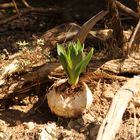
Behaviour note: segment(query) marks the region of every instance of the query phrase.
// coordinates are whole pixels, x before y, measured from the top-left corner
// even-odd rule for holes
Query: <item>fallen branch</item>
[[[65,43],[63,42],[68,41],[72,39],[80,30],[80,26],[76,25],[78,24],[73,23],[69,23],[67,24],[62,24],[55,27],[49,30],[45,33],[44,34],[42,37],[45,41],[47,45],[50,45],[55,47],[56,43]]]
[[[116,6],[117,4],[118,9],[124,12],[128,15],[129,15],[134,18],[139,19],[139,17],[137,13],[128,7],[124,5],[118,1],[116,1]]]
[[[136,74],[140,75],[140,63],[138,59],[136,62],[136,60],[129,58],[124,60],[122,59],[111,60],[103,64],[101,67],[102,70],[115,73],[115,74],[119,74],[128,73],[126,74],[130,73],[134,75],[138,75]]]
[[[12,69],[11,67],[10,70],[5,71],[5,72],[1,77],[0,83],[2,83],[1,86],[4,89],[0,91],[3,93],[1,94],[0,99],[1,99],[6,96],[6,97],[11,94],[13,93],[18,94],[24,93],[31,90],[32,87],[37,86],[40,81],[40,84],[43,83],[44,80],[49,82],[53,81],[47,76],[51,75],[50,76],[54,74],[55,73],[61,73],[63,74],[62,68],[59,63],[53,63],[51,64],[45,64],[39,67],[32,70],[32,72],[26,73],[22,75],[21,76],[20,74],[18,79],[13,77],[12,79],[12,83],[9,83],[7,79],[6,81],[6,77],[11,76],[11,74],[12,74],[19,71],[19,65],[9,64],[12,65]],[[3,87],[7,86],[8,84],[8,90],[5,88]],[[28,83],[28,86],[25,84]],[[17,64],[19,64],[18,62]],[[3,76],[3,80],[2,78]],[[9,70],[9,67],[8,68]]]
[[[0,9],[4,9],[9,8],[15,7],[14,6],[13,2],[8,2],[10,3],[6,3],[0,4]]]
[[[19,12],[21,17],[27,14],[32,13],[45,13],[49,14],[49,13],[53,14],[57,13],[61,13],[65,11],[65,9],[61,8],[47,8],[49,9],[45,8],[47,9],[41,8],[31,8],[29,9],[25,9]],[[16,14],[12,16],[10,16],[10,17],[0,21],[0,25],[5,24],[9,22],[18,18],[19,16],[20,15]]]
[[[34,8],[28,4],[26,0],[22,0],[22,3],[28,8]]]
[[[137,77],[130,79],[128,82],[119,89],[114,97],[110,108],[107,114],[105,119],[103,121],[101,125],[98,133],[97,138],[96,140],[114,140],[115,138],[115,136],[120,127],[123,115],[128,105],[128,104],[132,98],[135,93],[135,95],[139,93],[140,93],[140,77]]]
[[[80,30],[82,30],[80,26],[74,23],[68,23],[66,24],[62,24],[53,28],[49,30],[45,33],[44,34],[42,37],[45,41],[45,43],[47,47],[50,46],[52,47],[52,50],[56,45],[58,43],[64,43],[71,40],[74,40],[74,37],[75,37],[76,40],[78,38],[76,37],[75,36],[76,36],[78,32],[83,32]],[[88,38],[92,40],[93,42],[97,42],[94,44],[98,44],[100,42],[105,42],[105,41],[108,36],[109,35],[105,32],[103,31],[101,32],[102,36],[104,33],[104,38],[100,37],[100,33],[99,32],[101,31],[89,31],[89,33],[87,37]],[[84,35],[85,37],[85,34],[81,34],[82,36],[80,38]]]
[[[6,24],[7,23],[18,18],[19,16],[18,14],[14,14],[16,15],[10,16],[10,17],[0,21],[0,25]],[[25,10],[21,12],[20,12],[20,16],[22,16],[27,14],[30,13],[30,10]]]

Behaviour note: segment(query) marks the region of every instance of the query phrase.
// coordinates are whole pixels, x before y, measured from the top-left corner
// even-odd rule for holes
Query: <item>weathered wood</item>
[[[81,29],[80,26],[74,23],[69,23],[65,24],[62,24],[55,27],[51,29],[44,33],[45,34],[41,37],[45,40],[46,44],[46,46],[51,45],[53,47],[55,47],[56,43],[63,43],[72,39],[73,39],[73,38],[80,30]]]
[[[136,74],[140,74],[140,67],[139,63],[140,65],[140,60],[137,60],[129,58],[127,59],[119,59],[111,60],[102,65],[101,68],[102,70],[115,73],[115,74],[128,73]]]
[[[101,125],[98,133],[97,138],[96,140],[114,140],[115,138],[115,136],[121,124],[122,118],[123,115],[127,107],[129,102],[134,94],[136,94],[140,93],[140,77],[136,77],[129,80],[128,81],[128,82],[119,89],[114,97],[110,108],[106,116]]]
[[[53,28],[49,30],[45,33],[44,34],[42,37],[45,41],[46,47],[51,46],[53,50],[57,43],[64,43],[71,40],[77,40],[79,38],[81,41],[83,37],[85,40],[85,37],[90,38],[92,41],[97,43],[103,41],[101,42],[105,41],[98,35],[97,37],[96,32],[95,30],[95,34],[92,32],[91,31],[90,33],[91,27],[89,31],[89,26],[86,22],[86,27],[85,24],[83,28],[82,28],[78,25],[74,23],[65,23],[67,24],[62,24]],[[92,21],[93,22],[95,23],[97,21],[93,21],[93,18]],[[76,35],[78,34],[78,31],[80,35]],[[88,29],[85,30],[85,28],[88,28]],[[84,29],[84,33],[83,31]]]
[[[5,78],[7,77],[3,78],[5,79],[0,80],[0,82],[3,81],[5,82],[3,84],[2,82],[0,89],[1,89],[0,94],[0,99],[5,98],[3,97],[8,96],[13,93],[18,93],[16,94],[24,93],[31,90],[32,88],[36,86],[40,83],[40,84],[44,82],[44,80],[49,82],[53,81],[47,76],[51,75],[50,76],[54,74],[55,73],[61,73],[63,74],[62,70],[63,70],[59,63],[55,63],[51,64],[44,64],[44,65],[37,68],[34,68],[36,69],[31,71],[33,72],[28,72],[22,75],[19,75],[19,76],[18,80],[15,76],[15,79],[13,76],[12,81],[10,84]],[[13,71],[12,69],[9,71],[14,72],[19,72],[17,71]],[[13,70],[17,70],[19,69],[15,69],[15,67],[17,67],[16,65]],[[7,73],[6,76],[9,76]],[[27,82],[28,84],[28,85],[26,84]],[[5,88],[6,87],[8,88]]]

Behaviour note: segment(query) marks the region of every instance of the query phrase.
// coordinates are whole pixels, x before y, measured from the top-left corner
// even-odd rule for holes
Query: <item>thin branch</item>
[[[12,0],[13,3],[17,13],[19,19],[20,19],[20,15],[19,10],[15,1],[16,0]]]
[[[129,15],[130,15],[135,18],[138,19],[139,17],[137,13],[128,7],[124,5],[118,1],[116,1],[116,5],[118,8],[119,9]]]
[[[50,8],[46,9],[42,8],[34,8],[30,9],[26,9],[22,10],[19,14],[20,14],[20,16],[23,16],[30,13],[48,13],[46,14],[52,13],[50,14],[54,13],[52,14],[56,13],[60,13],[65,12],[65,9],[61,8]],[[17,15],[9,16],[11,17],[4,19],[6,20],[1,20],[0,23],[0,25],[7,23],[18,18],[19,16],[19,15],[15,14]]]
[[[10,17],[0,21],[0,25],[7,23],[18,18],[19,17],[16,13],[16,15],[10,16]],[[21,16],[25,15],[31,12],[29,11],[31,10],[26,10],[22,12],[21,11],[20,16]]]
[[[136,37],[138,30],[139,32],[140,26],[140,19],[133,33],[132,34],[131,38],[130,39],[129,44],[127,50],[128,48],[128,55],[130,55],[130,51],[132,47],[132,45]]]
[[[6,3],[0,4],[0,9],[4,9],[9,8],[15,7],[14,6],[13,2],[8,2],[10,3]]]
[[[34,8],[28,4],[26,0],[22,0],[22,3],[28,8]]]

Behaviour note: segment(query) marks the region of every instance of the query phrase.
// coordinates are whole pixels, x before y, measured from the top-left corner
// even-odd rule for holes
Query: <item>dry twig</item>
[[[12,0],[13,3],[17,13],[19,19],[20,19],[20,15],[19,10],[15,1],[16,0]]]
[[[138,19],[139,17],[137,13],[128,7],[124,5],[118,1],[116,1],[116,4],[118,8],[119,9],[129,15],[133,17],[134,18]]]
[[[47,13],[47,14],[51,13],[52,14],[57,13],[61,13],[65,11],[65,9],[61,8],[46,8],[48,9],[40,8],[33,8],[29,9],[25,9],[21,11],[20,11],[20,17],[30,13]],[[0,21],[0,25],[5,24],[9,22],[18,18],[19,16],[19,15],[15,14],[17,15],[10,16],[10,17]]]
[[[13,2],[8,2],[10,3],[6,3],[0,4],[0,9],[4,9],[9,8],[15,7],[14,6]]]
[[[28,8],[34,8],[28,4],[26,0],[22,0],[22,3]]]

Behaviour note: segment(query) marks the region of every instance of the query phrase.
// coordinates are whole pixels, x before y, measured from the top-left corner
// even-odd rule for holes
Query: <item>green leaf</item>
[[[86,55],[82,63],[80,72],[86,71],[85,70],[85,69],[87,66],[93,54],[94,49],[92,48],[88,54],[87,57]]]
[[[76,46],[77,44],[77,48],[78,52],[83,53],[84,45],[85,44],[82,45],[78,39]]]
[[[58,58],[60,61],[63,67],[66,72],[67,73],[68,73],[67,68],[67,55],[65,50],[64,47],[58,44],[57,43],[57,48]]]
[[[85,58],[76,66],[75,71],[75,77],[78,77],[81,73],[85,71],[85,69],[87,66],[92,56],[93,52],[93,47],[88,54],[89,55],[85,56]]]

